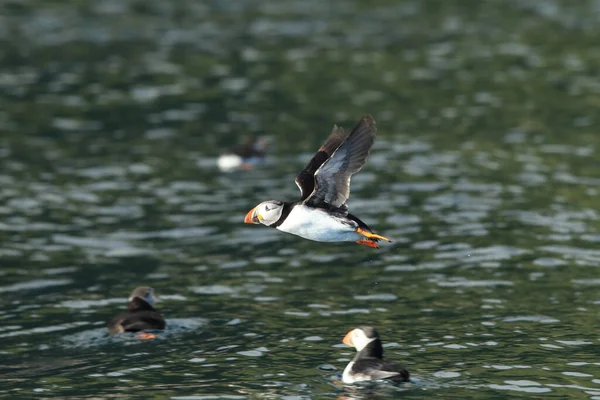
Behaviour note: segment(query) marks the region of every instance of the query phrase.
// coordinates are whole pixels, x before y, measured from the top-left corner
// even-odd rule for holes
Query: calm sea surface
[[[510,397],[600,399],[600,269],[600,41],[600,1],[445,0],[431,1],[363,1],[273,0],[211,1],[107,0],[101,1],[11,0],[0,3],[0,398],[157,399],[369,399],[410,398],[501,399]],[[266,199],[295,199],[299,194],[293,180],[336,123],[349,128],[365,111],[374,115],[380,131],[367,166],[353,178],[350,209],[376,231],[395,240],[377,250],[353,244],[315,243],[265,227],[242,224],[246,211]],[[340,373],[355,352],[340,342],[346,332],[357,325],[376,325],[384,341],[386,356],[407,365],[414,382],[402,385],[343,386]],[[131,335],[109,338],[104,324],[125,307],[129,292],[138,285],[154,286],[169,327],[154,340],[142,341]],[[255,133],[268,135],[270,154],[267,164],[254,170],[224,174],[215,167],[220,151]]]

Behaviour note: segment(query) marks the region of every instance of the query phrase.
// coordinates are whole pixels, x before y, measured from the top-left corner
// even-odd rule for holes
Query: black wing
[[[164,319],[161,314],[155,311],[141,311],[131,315],[129,318],[124,319],[121,323],[125,330],[125,331],[134,332],[142,330],[151,329],[164,329],[166,325]]]
[[[296,178],[295,181],[301,192],[301,201],[305,200],[312,194],[315,187],[315,173],[334,153],[344,142],[347,136],[342,128],[338,128],[335,124],[330,135],[323,145],[319,149],[307,165],[299,174]]]
[[[365,358],[355,361],[352,370],[353,373],[367,376],[372,380],[380,380],[387,379],[397,381],[402,381],[406,382],[409,381],[410,375],[404,366],[395,362],[390,362],[375,358]]]
[[[324,203],[328,204],[334,208],[344,208],[350,193],[350,184],[351,176],[360,170],[365,163],[376,136],[376,128],[374,118],[368,114],[363,116],[350,133],[329,158],[322,162],[314,174],[314,189],[304,202],[314,206],[318,206]]]

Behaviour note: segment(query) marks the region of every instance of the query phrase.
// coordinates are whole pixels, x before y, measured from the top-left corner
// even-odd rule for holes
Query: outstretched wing
[[[335,208],[343,208],[350,194],[350,184],[351,176],[360,170],[365,163],[376,136],[376,129],[375,122],[372,116],[367,114],[363,116],[350,133],[329,158],[322,162],[314,174],[314,188],[311,194],[307,196],[305,202],[316,207],[325,203]],[[304,198],[304,188],[302,188]]]
[[[315,173],[321,166],[325,162],[330,158],[347,137],[343,129],[334,125],[333,129],[330,135],[323,145],[319,149],[307,165],[298,175],[295,180],[295,181],[301,192],[301,201],[305,200],[312,194],[315,187]]]

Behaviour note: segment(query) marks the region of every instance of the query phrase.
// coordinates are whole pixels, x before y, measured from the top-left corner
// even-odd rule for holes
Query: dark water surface
[[[599,121],[600,93],[600,1],[283,1],[31,0],[3,2],[0,11],[0,397],[13,398],[329,399],[561,397],[600,400],[600,337],[597,330],[600,305]],[[351,244],[320,244],[242,222],[246,211],[264,199],[297,197],[293,178],[336,123],[350,127],[364,111],[374,114],[380,132],[367,166],[354,178],[350,209],[377,231],[396,240],[377,250]],[[389,358],[406,363],[414,382],[405,385],[343,386],[340,373],[354,352],[340,343],[347,330],[366,323],[379,327]],[[124,307],[130,290],[141,284],[155,287],[170,328],[150,342],[126,335],[110,339],[104,323]],[[270,135],[272,156],[269,165],[249,172],[222,174],[215,167],[219,151],[253,132]]]

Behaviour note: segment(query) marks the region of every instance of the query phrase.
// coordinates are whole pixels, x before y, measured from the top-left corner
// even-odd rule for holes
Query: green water
[[[600,215],[597,209],[599,192],[600,6],[599,1],[274,1],[49,1],[4,1],[0,6],[0,398],[302,399],[473,398],[542,397],[600,399],[598,316],[600,304]],[[336,123],[349,128],[365,111],[376,117],[379,134],[366,167],[353,178],[349,208],[377,232],[396,240],[378,250],[351,244],[317,244],[261,226],[243,225],[244,214],[263,199],[296,199],[294,178]],[[414,381],[408,384],[361,387],[340,384],[341,372],[354,353],[340,342],[351,327],[376,325],[386,346],[386,357],[406,364]],[[104,323],[124,308],[129,291],[139,285],[153,285],[170,328],[153,341],[140,341],[132,336],[108,337]],[[252,171],[224,174],[215,168],[219,151],[256,132],[270,137],[269,163]]]

